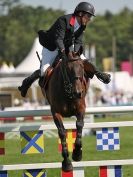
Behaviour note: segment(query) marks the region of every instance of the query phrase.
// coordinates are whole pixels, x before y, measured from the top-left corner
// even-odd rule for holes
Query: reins
[[[63,61],[62,60],[61,67],[61,71],[63,79],[64,87],[64,88],[66,95],[69,99],[73,99],[74,97],[72,87],[73,89],[73,85],[72,82],[71,82],[69,77],[65,66]],[[74,60],[70,60],[67,62],[73,62],[78,60],[76,59]],[[81,77],[75,77],[79,79]],[[83,76],[82,77],[83,79]]]
[[[64,63],[62,61],[61,66],[61,71],[63,79],[64,84],[64,88],[67,96],[68,96],[68,98],[72,99],[73,98],[72,93],[72,84],[68,76],[66,69],[66,67],[64,67]]]

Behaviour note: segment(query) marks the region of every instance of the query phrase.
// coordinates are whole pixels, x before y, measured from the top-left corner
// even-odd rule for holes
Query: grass
[[[9,164],[30,163],[34,163],[53,162],[57,162],[62,161],[62,159],[61,154],[57,152],[58,150],[58,142],[56,138],[49,138],[45,137],[45,153],[43,154],[25,155],[21,155],[20,152],[20,140],[18,139],[7,139],[5,144],[6,148],[6,155],[4,156],[0,156],[0,164]],[[87,136],[86,135],[83,139],[83,160],[96,160],[127,159],[133,159],[133,127],[121,127],[120,130],[120,141],[121,149],[117,151],[97,151],[96,148],[96,139],[95,135]],[[119,121],[124,121],[128,120],[129,121],[133,120],[133,118],[126,114],[122,116],[119,115],[111,117],[110,118],[109,114],[107,118],[99,118],[95,119],[96,122],[100,122]],[[86,168],[85,169],[85,177],[98,177],[98,167],[88,167]],[[133,171],[132,166],[123,166],[123,177],[133,177]],[[60,169],[47,169],[47,176],[50,177],[60,177]],[[22,171],[9,171],[9,177],[22,177]],[[71,159],[71,155],[70,153],[70,157]]]

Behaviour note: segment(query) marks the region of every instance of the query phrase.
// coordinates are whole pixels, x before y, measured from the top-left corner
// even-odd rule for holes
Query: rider
[[[22,96],[25,97],[27,93],[28,89],[35,80],[39,78],[43,78],[43,83],[45,83],[47,73],[51,71],[51,67],[58,53],[60,53],[60,57],[65,60],[67,54],[70,59],[73,59],[75,56],[79,51],[79,50],[83,49],[83,41],[82,43],[83,34],[87,24],[95,14],[95,10],[92,4],[91,4],[87,2],[80,2],[76,7],[73,14],[70,14],[59,17],[49,30],[45,32],[42,30],[38,31],[40,44],[44,46],[43,47],[42,53],[41,68],[40,70],[37,70],[28,77],[23,80],[22,85],[23,86],[18,87],[19,91],[20,91]],[[110,75],[106,73],[101,72],[96,69],[96,73],[95,74],[103,83],[108,84],[110,81]],[[80,58],[85,59],[85,56]]]

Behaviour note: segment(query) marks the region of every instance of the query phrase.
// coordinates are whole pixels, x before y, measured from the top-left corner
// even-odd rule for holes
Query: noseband
[[[84,74],[81,76],[77,76],[73,77],[72,75],[71,79],[69,78],[67,70],[64,63],[62,61],[61,66],[61,71],[63,79],[65,92],[66,92],[66,96],[70,99],[73,99],[74,98],[73,89],[73,82],[76,80],[80,80],[81,84],[83,82],[84,78]],[[66,62],[75,62],[79,60],[80,59],[76,59],[74,60],[70,60]]]

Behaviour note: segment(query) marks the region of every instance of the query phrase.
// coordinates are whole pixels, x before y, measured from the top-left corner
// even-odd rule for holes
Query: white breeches
[[[43,76],[48,67],[52,65],[54,61],[54,60],[56,57],[58,53],[58,50],[51,51],[43,47],[42,52],[41,68],[41,76]]]
[[[53,66],[52,65],[55,59],[58,54],[58,50],[57,49],[53,51],[48,50],[48,49],[43,47],[42,52],[41,68],[41,75],[42,77],[49,66]],[[82,54],[80,56],[82,60],[83,58],[83,60],[87,58]]]

